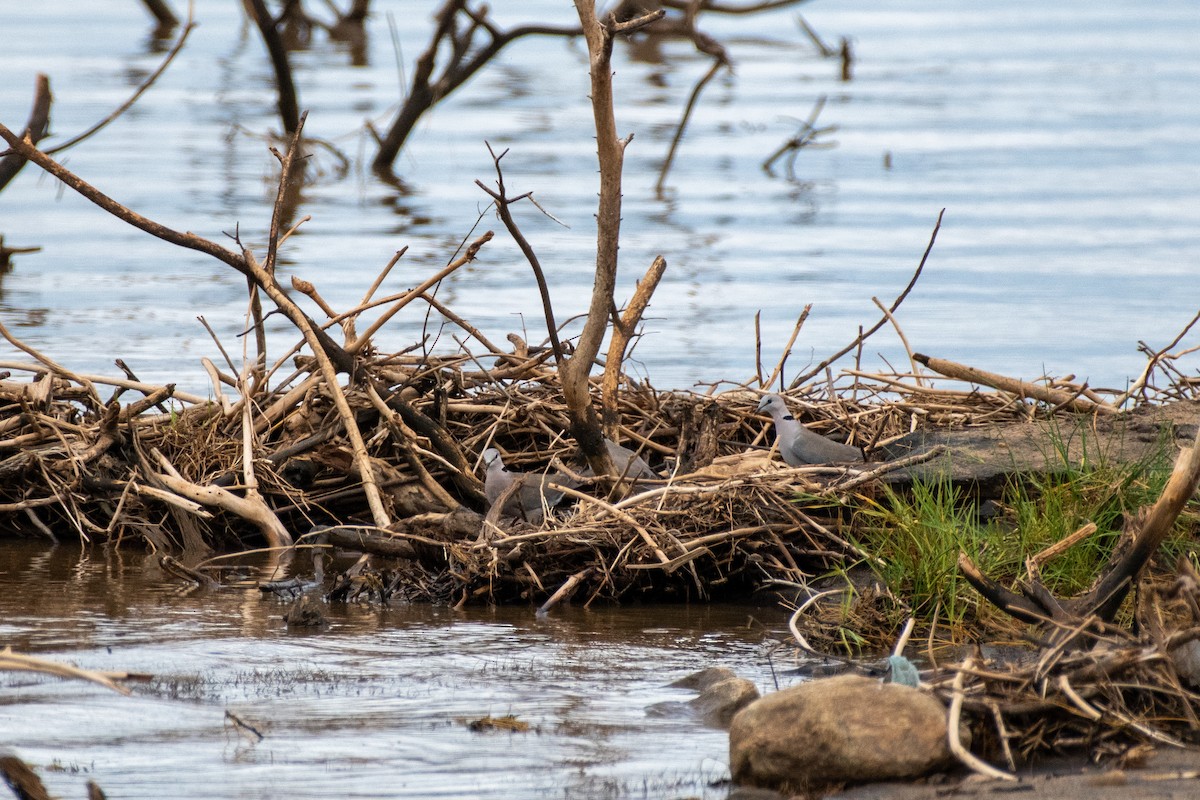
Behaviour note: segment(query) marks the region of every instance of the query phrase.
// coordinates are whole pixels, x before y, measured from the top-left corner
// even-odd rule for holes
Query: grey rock
[[[730,669],[723,667],[715,667],[699,671],[671,683],[670,687],[697,690],[698,696],[684,703],[669,701],[651,706],[646,710],[651,716],[666,717],[688,717],[700,720],[713,727],[728,728],[733,715],[760,696],[757,687],[750,681],[739,677]]]
[[[760,698],[760,694],[753,682],[743,678],[733,676],[709,685],[702,690],[699,695],[688,703],[694,714],[709,725],[722,728],[728,728],[734,716],[745,707]]]
[[[939,701],[915,688],[855,675],[846,675],[807,682],[766,696],[735,714],[730,727],[730,767],[735,782],[769,788],[816,789],[837,784],[868,782],[916,777],[950,765],[953,761],[947,742],[946,709]]]

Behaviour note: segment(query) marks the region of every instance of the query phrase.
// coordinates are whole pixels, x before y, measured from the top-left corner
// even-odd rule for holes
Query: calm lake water
[[[1145,363],[1135,344],[1165,345],[1200,306],[1192,277],[1200,263],[1200,101],[1200,9],[1193,3],[1016,2],[984,10],[954,2],[815,2],[801,7],[808,22],[830,43],[849,36],[857,57],[852,82],[840,82],[836,62],[820,59],[789,11],[743,18],[705,18],[703,28],[726,42],[736,69],[707,88],[661,200],[652,191],[658,169],[689,89],[709,64],[686,43],[671,41],[649,52],[615,49],[619,128],[636,135],[626,157],[622,295],[658,253],[669,260],[633,367],[663,388],[753,375],[755,312],[762,311],[764,359],[773,364],[804,304],[815,306],[790,362],[797,368],[832,352],[878,318],[872,295],[888,304],[910,277],[942,207],[946,220],[925,275],[898,317],[916,350],[1023,377],[1076,373],[1098,385],[1120,385]],[[387,287],[410,287],[449,259],[487,204],[473,180],[495,177],[484,142],[506,149],[507,182],[514,192],[530,191],[567,229],[525,207],[518,218],[546,266],[560,319],[585,308],[594,254],[595,159],[582,44],[559,40],[522,40],[422,121],[396,166],[411,190],[403,194],[378,182],[364,166],[374,149],[363,123],[386,127],[405,79],[427,39],[433,2],[375,2],[366,66],[322,38],[293,58],[308,131],[345,156],[348,168],[325,147],[316,148],[302,212],[313,218],[285,248],[283,271],[312,280],[336,309],[352,307],[396,249],[410,247]],[[204,388],[198,358],[217,352],[195,317],[203,314],[235,353],[244,312],[244,282],[226,267],[134,232],[29,167],[0,197],[0,230],[10,246],[42,246],[0,281],[0,316],[20,337],[71,367],[113,373],[112,358],[121,356],[144,378]],[[198,27],[180,58],[129,114],[64,157],[71,168],[128,205],[166,224],[219,240],[235,230],[261,244],[275,190],[267,134],[279,128],[263,44],[241,19],[238,3],[197,0]],[[87,127],[118,105],[159,61],[139,2],[0,5],[0,120],[18,129],[27,117],[35,72],[49,73],[55,94],[52,144]],[[533,278],[492,214],[480,223],[501,232],[473,267],[445,282],[440,297],[499,342],[508,331],[543,331]],[[801,153],[794,180],[766,175],[759,166],[822,98],[834,148]],[[569,2],[498,3],[501,23],[574,20]],[[863,353],[867,368],[904,364],[898,338],[884,329]],[[419,337],[426,320],[415,308],[389,326],[383,344],[400,349]],[[296,337],[278,324],[277,353]],[[454,347],[449,328],[436,345]]]
[[[766,629],[786,630],[779,609],[672,607],[595,610],[564,607],[539,621],[531,608],[450,610],[419,607],[333,606],[327,629],[290,633],[281,618],[287,606],[251,587],[188,595],[159,571],[154,557],[81,555],[76,548],[5,544],[0,550],[0,642],[15,649],[93,669],[152,673],[150,682],[132,682],[133,696],[125,697],[89,683],[0,671],[0,744],[38,767],[52,793],[65,798],[84,798],[86,780],[94,780],[113,798],[343,798],[724,797],[728,789],[711,785],[728,778],[727,734],[675,709],[696,694],[666,684],[711,665],[726,665],[766,690],[773,688]],[[531,726],[527,732],[471,732],[468,721],[511,714]],[[227,711],[265,735],[260,741],[241,733],[226,717]],[[269,578],[272,567],[259,565],[244,572],[248,580]],[[775,656],[775,669],[788,667],[787,654]]]

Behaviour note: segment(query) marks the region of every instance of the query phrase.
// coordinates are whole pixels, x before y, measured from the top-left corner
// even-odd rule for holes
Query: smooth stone
[[[660,717],[689,717],[698,719],[710,726],[728,728],[733,716],[744,707],[760,697],[759,691],[753,682],[739,677],[730,669],[723,667],[715,667],[699,671],[673,682],[668,686],[695,690],[699,695],[688,702],[669,701],[655,704],[647,708],[647,714]]]
[[[769,788],[783,788],[804,791],[840,784],[859,783],[917,777],[950,765],[954,761],[947,742],[947,710],[935,697],[911,687],[856,675],[846,675],[810,681],[760,698],[735,715],[730,726],[730,768],[735,782]]]

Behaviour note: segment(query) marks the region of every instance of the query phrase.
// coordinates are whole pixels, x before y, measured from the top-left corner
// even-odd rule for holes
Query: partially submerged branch
[[[294,134],[299,128],[301,123],[299,106],[286,48],[276,22],[266,5],[265,0],[245,0],[245,6],[261,35],[267,48],[275,75],[278,98],[278,109],[285,133]]]
[[[385,136],[380,141],[380,148],[373,162],[376,173],[390,174],[395,160],[411,132],[423,114],[463,84],[508,44],[524,36],[541,35],[572,37],[580,35],[580,29],[538,25],[524,25],[505,31],[498,28],[487,16],[487,6],[474,10],[469,7],[468,0],[446,0],[436,14],[435,30],[428,47],[417,60],[408,92],[401,108]],[[449,54],[439,74],[435,75],[439,51]],[[476,42],[476,35],[488,37],[483,43]]]
[[[49,128],[49,117],[52,100],[50,89],[49,78],[42,73],[36,77],[34,99],[29,119],[20,136],[21,141],[27,141],[31,147],[46,136]],[[16,176],[28,159],[14,149],[6,153],[0,160],[0,191]]]

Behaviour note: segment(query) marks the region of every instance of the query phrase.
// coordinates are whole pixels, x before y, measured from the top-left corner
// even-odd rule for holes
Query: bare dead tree
[[[45,74],[38,74],[35,80],[34,99],[30,116],[20,138],[34,145],[47,135],[49,127],[49,117],[52,100],[49,79]],[[28,160],[10,149],[0,159],[0,191],[4,188],[18,173]]]
[[[696,20],[700,7],[704,4],[703,0],[694,0],[687,6],[684,23],[688,34],[697,50],[714,58],[710,68],[694,87],[685,108],[661,168],[655,188],[656,193],[661,197],[667,175],[673,162],[676,151],[686,129],[687,124],[702,91],[716,76],[722,69],[729,69],[731,64],[727,51],[720,43],[698,29]]]
[[[621,187],[624,151],[633,136],[620,138],[617,133],[614,110],[611,59],[614,35],[632,32],[663,17],[661,10],[625,22],[601,21],[596,16],[594,0],[574,0],[588,47],[592,107],[597,139],[600,185],[597,219],[597,253],[591,302],[574,353],[560,367],[560,377],[572,435],[596,475],[613,474],[600,423],[589,394],[589,375],[613,314],[621,216]]]
[[[336,15],[335,21],[325,26],[331,40],[343,42],[349,46],[352,63],[357,66],[365,66],[367,62],[367,36],[365,23],[369,13],[370,0],[351,0],[349,7],[343,12],[336,8],[331,0],[325,2]]]
[[[266,5],[265,0],[244,0],[245,7],[258,28],[267,47],[275,74],[280,118],[285,132],[290,136],[298,129],[300,115],[295,86],[292,76],[286,48],[276,20],[272,16]]]
[[[179,24],[178,18],[173,12],[165,0],[142,0],[147,9],[154,17],[160,31],[168,31]]]
[[[505,46],[519,38],[535,34],[572,37],[582,34],[580,28],[539,25],[522,25],[504,32],[488,19],[486,5],[473,10],[466,0],[446,0],[437,13],[434,33],[424,53],[418,58],[407,97],[387,133],[379,140],[380,148],[372,164],[376,172],[385,175],[391,175],[393,163],[420,117],[471,77]],[[444,52],[445,58],[439,74],[435,75],[439,54]]]
[[[831,143],[818,141],[819,137],[837,130],[837,125],[816,128],[815,123],[825,105],[827,99],[823,94],[816,102],[807,119],[802,123],[798,132],[787,140],[763,162],[762,169],[769,175],[774,177],[773,165],[777,160],[786,155],[786,170],[789,180],[795,180],[795,161],[801,149],[826,148],[835,146]]]

